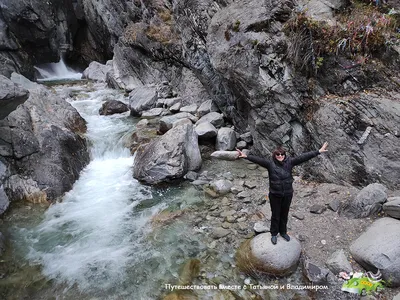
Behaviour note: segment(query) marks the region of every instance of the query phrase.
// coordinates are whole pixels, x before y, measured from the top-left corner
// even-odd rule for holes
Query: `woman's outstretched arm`
[[[260,158],[256,156],[250,155],[248,156],[244,153],[238,149],[235,150],[239,153],[238,158],[245,158],[259,165],[268,169],[270,167],[271,161],[266,159]]]
[[[327,152],[328,143],[326,141],[321,148],[317,151],[312,151],[304,153],[296,157],[292,158],[292,164],[294,165],[298,165],[307,161],[319,155],[319,154]]]

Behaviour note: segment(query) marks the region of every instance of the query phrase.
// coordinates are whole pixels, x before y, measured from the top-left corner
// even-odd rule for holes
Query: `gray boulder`
[[[217,227],[212,230],[211,234],[210,234],[213,239],[219,239],[224,237],[232,233],[231,232],[229,229],[225,229],[221,227]]]
[[[383,209],[385,213],[394,218],[399,219],[400,219],[400,197],[390,197],[389,199],[388,197],[388,202],[387,202],[383,205]]]
[[[178,97],[173,98],[161,99],[164,101],[162,102],[164,106],[168,108],[173,108],[171,107],[179,104],[181,104],[182,98]],[[180,107],[179,108],[180,110]]]
[[[381,184],[377,183],[373,183],[364,188],[356,195],[354,199],[350,200],[344,205],[343,210],[343,214],[349,217],[358,218],[362,218],[367,217],[381,211],[383,203],[387,201],[386,187]]]
[[[133,170],[133,177],[147,184],[156,184],[181,178],[189,171],[194,171],[200,168],[202,162],[196,134],[193,128],[193,124],[185,124],[174,127],[161,137],[138,149],[136,153],[135,162]]]
[[[188,113],[183,112],[168,116],[165,116],[160,119],[159,130],[161,133],[165,133],[166,132],[173,127],[173,123],[180,119],[190,119],[192,122],[196,122],[198,120],[197,117],[196,117],[189,113]]]
[[[195,130],[200,140],[201,139],[208,139],[215,138],[217,135],[218,131],[215,127],[214,125],[213,125],[209,122],[203,122],[195,127]]]
[[[289,274],[296,270],[299,260],[301,252],[301,245],[294,237],[288,242],[279,236],[277,244],[273,245],[270,239],[270,234],[264,233],[256,236],[252,239],[245,241],[239,248],[236,253],[235,259],[237,267],[243,272],[250,275],[253,275],[259,272],[279,276],[284,276]]]
[[[343,249],[341,249],[336,251],[330,256],[326,262],[326,266],[336,275],[343,271],[348,273],[353,271],[351,264],[348,261]]]
[[[254,232],[258,233],[256,234],[268,232],[270,231],[270,224],[268,222],[264,221],[259,221],[255,223],[253,227]]]
[[[160,116],[168,112],[163,108],[157,107],[159,108],[153,108],[149,110],[145,111],[142,112],[141,117],[141,118],[148,119],[153,119]]]
[[[89,65],[84,71],[82,74],[82,78],[87,79],[103,82],[106,82],[106,74],[112,70],[112,64],[111,62],[106,64],[105,65],[95,61],[94,61],[89,64]]]
[[[196,180],[199,176],[199,174],[198,173],[193,171],[189,171],[184,177],[184,179],[188,180],[192,182]]]
[[[131,115],[136,116],[140,116],[142,111],[151,109],[151,108],[155,107],[158,95],[157,93],[157,89],[155,87],[151,86],[145,86],[143,87],[139,87],[134,89],[129,95],[129,107],[131,111]]]
[[[34,82],[31,81],[24,76],[20,74],[13,72],[11,75],[10,80],[16,84],[22,86],[23,88],[28,90],[28,91],[32,89],[36,89],[41,87],[38,83]]]
[[[246,133],[240,135],[240,139],[245,142],[248,143],[252,143],[253,141],[253,140],[252,136],[250,132],[246,132]]]
[[[211,157],[218,159],[226,160],[231,161],[236,160],[238,157],[238,152],[236,151],[216,151],[211,154]]]
[[[184,106],[180,108],[181,113],[182,112],[185,112],[195,115],[197,111],[198,106],[196,104],[192,104],[190,105]]]
[[[247,143],[244,141],[240,141],[236,144],[236,148],[240,150],[241,150],[247,147]]]
[[[376,221],[356,240],[350,245],[350,253],[357,262],[367,270],[375,271],[377,268],[381,271],[383,279],[393,287],[397,287],[400,286],[400,220],[392,218],[383,218]]]
[[[48,89],[36,84],[35,87],[29,90],[30,94],[28,100],[9,115],[0,125],[0,131],[3,141],[0,150],[0,155],[4,157],[6,162],[15,166],[17,172],[9,175],[15,175],[24,180],[24,184],[16,185],[4,182],[4,189],[12,202],[14,196],[18,199],[25,199],[19,196],[20,192],[17,187],[22,185],[27,195],[43,195],[38,192],[29,192],[38,189],[46,194],[46,200],[54,200],[70,189],[78,177],[80,172],[89,161],[89,155],[86,142],[82,135],[86,130],[86,122],[70,104],[56,95]]]
[[[200,118],[205,115],[211,112],[217,112],[218,110],[218,108],[215,103],[211,100],[206,100],[208,101],[203,102],[200,106],[197,111],[197,113]]]
[[[216,180],[211,182],[210,185],[211,189],[217,193],[219,195],[223,195],[229,193],[233,185],[231,181],[224,179],[219,179],[221,180]]]
[[[173,87],[166,81],[164,81],[160,86],[159,84],[157,88],[158,98],[172,98],[172,97],[176,96],[176,93],[173,91]]]
[[[172,128],[185,124],[193,125],[192,121],[190,119],[186,118],[182,118],[182,119],[175,120],[172,124]]]
[[[172,113],[176,113],[179,112],[182,105],[182,104],[183,103],[179,102],[174,104],[169,108]]]
[[[329,270],[324,268],[322,268],[307,259],[304,261],[304,265],[303,272],[307,279],[314,284],[326,284],[328,280]]]
[[[221,127],[218,131],[216,142],[216,149],[219,150],[223,151],[228,150],[232,150],[235,148],[236,144],[236,136],[235,131],[231,128],[225,127]]]
[[[109,100],[105,102],[104,102],[99,110],[99,114],[102,115],[108,115],[117,114],[125,112],[129,110],[128,106],[124,103],[120,101],[114,100]]]
[[[13,111],[21,104],[25,102],[28,98],[29,94],[28,90],[17,84],[16,84],[6,77],[1,75],[0,76],[0,120],[4,119],[9,113]]]
[[[217,128],[221,128],[224,124],[224,122],[223,115],[219,113],[215,112],[211,112],[207,114],[199,119],[196,123],[196,125],[198,125],[204,122],[208,122],[210,123]]]

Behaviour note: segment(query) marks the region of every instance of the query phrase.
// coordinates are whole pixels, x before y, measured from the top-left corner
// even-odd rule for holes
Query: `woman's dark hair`
[[[286,150],[284,148],[280,147],[276,148],[272,153],[272,157],[275,158],[276,155],[281,154],[285,155],[286,157]]]

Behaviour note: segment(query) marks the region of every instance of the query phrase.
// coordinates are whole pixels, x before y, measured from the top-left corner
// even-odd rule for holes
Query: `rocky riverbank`
[[[317,299],[358,299],[358,296],[340,291],[344,280],[339,278],[338,272],[332,272],[332,261],[335,252],[342,250],[352,270],[340,270],[344,271],[365,271],[352,257],[349,246],[374,222],[386,216],[384,211],[374,216],[359,219],[349,218],[339,214],[341,208],[361,191],[350,186],[305,181],[296,176],[294,184],[295,192],[291,208],[289,222],[289,234],[300,242],[302,250],[300,264],[292,275],[283,277],[267,276],[259,273],[254,276],[246,275],[238,270],[234,257],[241,244],[255,235],[254,231],[269,231],[270,210],[267,197],[268,184],[267,171],[244,160],[224,161],[212,159],[205,161],[200,174],[205,180],[224,179],[232,182],[232,192],[214,198],[204,191],[204,201],[196,207],[185,212],[178,218],[187,218],[207,245],[207,249],[197,258],[200,262],[198,276],[192,279],[193,283],[204,285],[216,285],[221,284],[242,286],[270,286],[275,284],[284,285],[311,285],[309,267],[310,263],[320,269],[323,278],[313,284],[327,285],[328,289],[319,291],[286,289],[284,291],[251,289],[245,291],[241,290],[217,291],[225,300],[235,297],[242,299],[293,299],[293,297],[307,297]],[[376,295],[376,299],[390,299],[399,292],[400,288],[388,288]],[[388,196],[398,195],[397,191],[389,191]],[[270,233],[265,233],[265,239],[270,239]],[[199,300],[205,295],[198,292]],[[278,239],[278,243],[287,243],[282,239]]]

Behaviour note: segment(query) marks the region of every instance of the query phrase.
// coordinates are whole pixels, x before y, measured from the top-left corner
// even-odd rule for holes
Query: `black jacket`
[[[292,185],[293,181],[292,170],[295,166],[307,161],[319,155],[319,151],[312,151],[310,152],[304,153],[296,157],[287,157],[281,162],[280,162],[274,158],[268,159],[259,158],[259,157],[251,155],[247,155],[247,159],[264,167],[267,168],[269,175],[269,190],[271,194],[282,196],[289,195],[293,193],[293,189]]]

